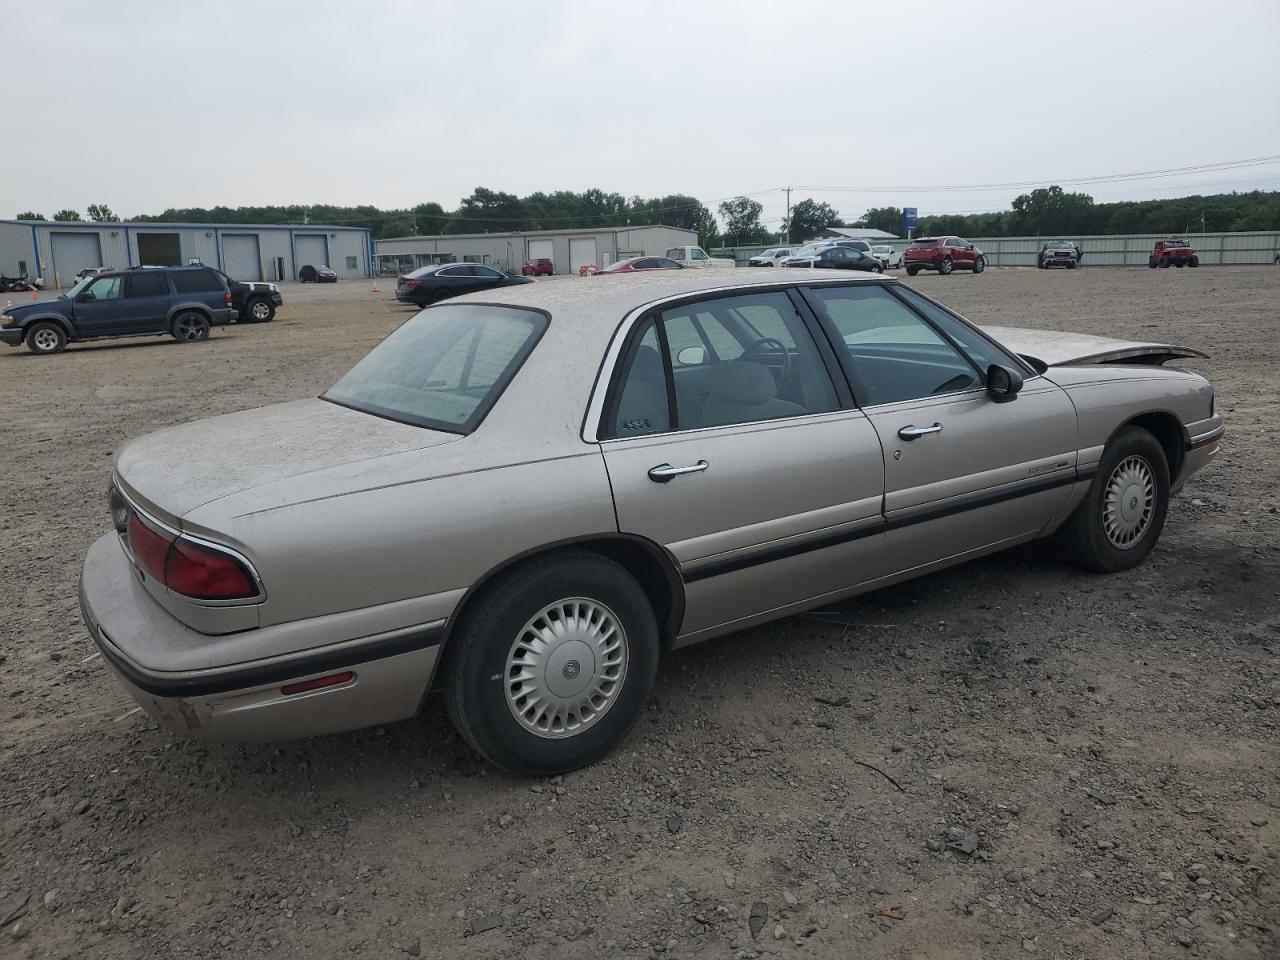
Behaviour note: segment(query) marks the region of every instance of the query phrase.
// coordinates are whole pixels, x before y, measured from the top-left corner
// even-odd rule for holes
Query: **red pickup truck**
[[[1172,265],[1180,268],[1184,266],[1199,267],[1199,259],[1188,240],[1182,239],[1165,239],[1156,242],[1152,253],[1149,257],[1149,268],[1166,268]]]

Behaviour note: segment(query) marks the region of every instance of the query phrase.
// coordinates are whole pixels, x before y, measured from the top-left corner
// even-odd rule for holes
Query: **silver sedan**
[[[1214,455],[1223,429],[1208,382],[1164,362],[1199,354],[1177,346],[975,326],[909,287],[882,276],[767,269],[742,282],[712,271],[661,272],[604,284],[570,281],[486,291],[422,310],[320,396],[182,425],[128,443],[117,456],[109,494],[114,530],[90,547],[80,580],[83,617],[110,670],[151,717],[180,735],[219,739],[271,739],[331,732],[408,718],[437,686],[460,733],[494,764],[530,774],[569,770],[602,758],[635,724],[666,652],[1046,536],[1088,569],[1114,572],[1140,563],[1157,544],[1170,498]]]

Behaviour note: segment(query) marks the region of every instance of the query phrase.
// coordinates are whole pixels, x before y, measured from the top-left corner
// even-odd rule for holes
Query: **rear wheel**
[[[1133,425],[1122,429],[1106,447],[1094,479],[1084,500],[1060,530],[1058,539],[1066,554],[1076,563],[1097,572],[1115,572],[1133,567],[1146,558],[1159,538],[1166,517],[1170,484],[1168,463],[1162,447],[1148,431]]]
[[[1153,269],[1157,267],[1157,263],[1154,256],[1150,256],[1148,266]]]
[[[939,271],[941,274],[946,275],[952,273],[953,267],[952,261],[949,259],[944,259],[941,264]]]
[[[470,606],[449,642],[444,673],[446,704],[456,728],[472,747],[497,765],[518,773],[545,775],[581,768],[599,760],[622,740],[638,718],[656,675],[659,651],[657,620],[645,592],[622,567],[598,555],[575,551],[530,562],[497,579]]]
[[[62,351],[66,344],[66,334],[58,324],[50,322],[42,322],[34,325],[28,332],[26,336],[27,347],[33,353],[41,355],[51,355]]]
[[[186,311],[175,317],[171,326],[171,335],[180,342],[193,342],[205,340],[209,337],[210,327],[208,319],[201,314],[193,311]]]

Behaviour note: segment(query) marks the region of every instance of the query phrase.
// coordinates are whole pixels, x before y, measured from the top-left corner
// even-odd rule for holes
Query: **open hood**
[[[1202,352],[1192,348],[1156,342],[1129,341],[1078,333],[1039,330],[1015,327],[983,326],[984,331],[1042,372],[1049,366],[1116,363],[1160,365],[1172,359],[1207,356]]]

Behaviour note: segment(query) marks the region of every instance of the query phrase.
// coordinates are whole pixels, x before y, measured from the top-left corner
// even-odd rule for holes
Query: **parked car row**
[[[136,267],[120,270],[94,267],[57,299],[7,307],[0,317],[0,341],[14,347],[26,346],[33,353],[47,355],[61,352],[68,343],[120,337],[168,335],[183,343],[208,339],[210,328],[232,322],[270,322],[284,299],[275,283],[239,282],[210,266]]]

